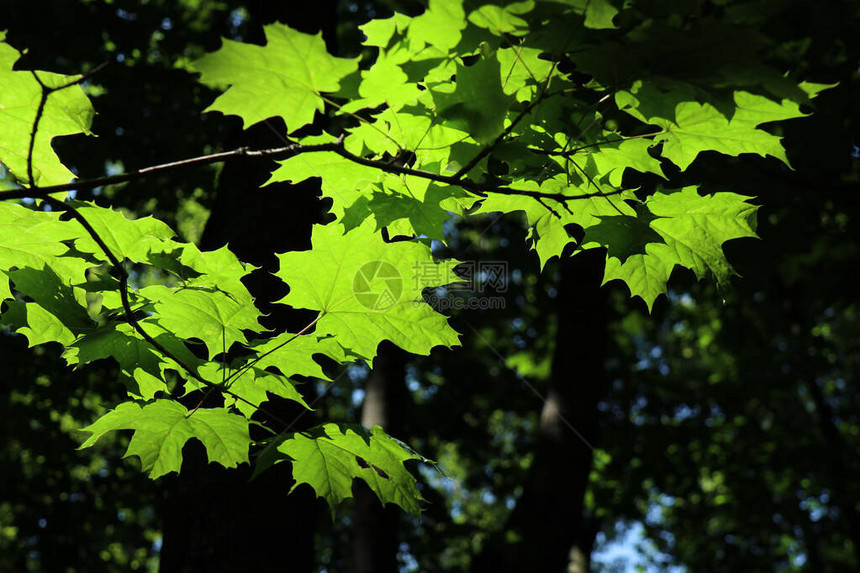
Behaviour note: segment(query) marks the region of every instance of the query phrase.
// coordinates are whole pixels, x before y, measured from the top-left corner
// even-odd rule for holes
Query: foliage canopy
[[[86,448],[112,430],[134,430],[126,456],[137,456],[152,479],[181,468],[183,445],[194,437],[204,445],[210,461],[230,468],[254,460],[257,472],[289,459],[296,485],[305,483],[333,506],[352,495],[353,480],[364,480],[382,501],[418,514],[423,500],[403,462],[423,458],[381,430],[327,423],[302,433],[265,410],[270,393],[308,408],[296,386],[295,376],[326,377],[320,362],[372,361],[383,340],[417,354],[458,345],[458,335],[423,297],[457,280],[456,261],[433,256],[451,214],[520,213],[529,228],[528,242],[541,264],[592,249],[606,249],[605,281],[620,280],[650,309],[678,266],[725,286],[734,272],[723,251],[725,241],[755,236],[756,206],[745,196],[726,190],[704,192],[681,177],[702,153],[759,154],[789,164],[772,123],[803,117],[803,108],[826,86],[799,82],[759,63],[759,47],[743,28],[705,18],[683,31],[677,19],[620,8],[608,0],[532,1],[498,5],[452,0],[434,0],[420,17],[399,14],[363,25],[365,56],[350,60],[329,55],[322,39],[276,23],[267,27],[263,46],[231,41],[190,65],[200,82],[222,92],[207,110],[240,117],[246,127],[278,117],[286,127],[281,148],[235,150],[152,168],[149,174],[242,156],[274,157],[281,163],[268,183],[319,178],[334,220],[314,228],[311,250],[279,254],[280,268],[274,275],[290,288],[281,303],[317,314],[299,333],[268,331],[242,279],[254,270],[228,250],[206,251],[178,240],[167,225],[151,217],[132,219],[96,203],[57,198],[69,191],[147,176],[147,171],[75,182],[50,143],[57,136],[89,134],[94,111],[83,88],[98,80],[98,75],[67,76],[14,68],[19,52],[0,42],[0,159],[16,182],[1,194],[0,242],[2,323],[36,345],[58,342],[68,363],[76,368],[109,356],[118,362],[129,397],[87,428]],[[176,400],[198,390],[205,396],[195,408],[187,408]],[[135,278],[151,270],[164,279],[158,284],[138,285]],[[667,54],[660,39],[671,36],[673,52]],[[251,427],[269,432],[258,439]],[[215,407],[207,397],[223,397]]]

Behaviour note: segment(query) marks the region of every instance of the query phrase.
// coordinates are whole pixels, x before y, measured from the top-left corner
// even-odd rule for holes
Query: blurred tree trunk
[[[169,478],[160,569],[161,573],[264,571],[312,572],[315,564],[314,546],[315,524],[318,507],[313,493],[303,488],[288,496],[292,481],[288,462],[269,469],[253,482],[249,482],[251,471],[247,465],[231,471],[207,462],[204,449],[195,442],[185,447],[182,474]],[[319,187],[313,184],[295,185],[279,184],[260,189],[275,166],[273,161],[241,159],[227,162],[220,174],[217,197],[202,240],[202,248],[213,249],[227,244],[240,259],[262,268],[245,281],[263,312],[269,312],[266,327],[296,332],[311,319],[270,303],[286,294],[285,286],[268,273],[277,269],[276,253],[310,248],[311,225],[322,222],[325,207],[318,197]],[[249,2],[249,29],[244,41],[263,43],[262,25],[279,20],[308,33],[323,30],[331,39],[335,23],[335,1],[325,0],[304,8],[287,2]],[[271,121],[243,132],[233,119],[235,127],[224,148],[243,146],[259,148],[282,146],[285,130],[282,121]],[[287,401],[270,401],[265,408],[287,422],[294,420],[301,410]],[[313,424],[313,415],[304,415],[294,429],[305,428]]]
[[[579,255],[562,263],[562,275],[557,302],[558,328],[550,381],[542,410],[534,462],[522,496],[499,534],[490,539],[484,549],[474,560],[471,569],[473,573],[536,571],[551,573],[586,573],[596,530],[583,514],[584,498],[587,488],[598,424],[598,402],[604,387],[605,338],[604,297],[600,288],[603,272],[604,250],[594,250]]]
[[[797,358],[791,369],[800,374],[800,380],[814,406],[810,415],[817,424],[822,444],[822,456],[830,475],[831,495],[834,505],[838,507],[847,540],[851,541],[855,561],[860,564],[860,502],[856,495],[856,480],[851,478],[851,468],[855,466],[858,455],[847,446],[839,427],[838,416],[817,379],[830,367],[824,357],[810,354],[808,334],[814,330],[815,318],[807,315],[805,303],[814,297],[795,286],[783,285],[783,308],[790,325],[785,330],[792,333],[791,344],[791,355]],[[830,571],[829,567],[816,566],[816,562],[823,563],[817,546],[818,541],[812,524],[804,524],[807,550],[810,562],[816,571]],[[848,379],[849,388],[853,381]]]
[[[396,557],[398,549],[397,525],[401,510],[394,506],[383,507],[376,496],[364,483],[359,481],[355,487],[355,510],[352,529],[351,573],[395,573],[399,570]],[[386,341],[381,347],[365,384],[365,397],[362,410],[361,424],[369,428],[379,425],[395,437],[401,435],[404,425],[408,394],[405,382],[406,353]]]

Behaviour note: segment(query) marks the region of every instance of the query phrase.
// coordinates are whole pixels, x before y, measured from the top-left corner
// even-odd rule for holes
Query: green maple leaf
[[[281,397],[298,403],[309,410],[311,410],[301,394],[290,380],[284,376],[252,367],[244,373],[228,383],[228,388],[231,393],[248,401],[244,402],[228,395],[227,402],[231,404],[245,416],[250,418],[257,410],[261,403],[269,399],[268,394]]]
[[[234,343],[248,343],[243,330],[259,332],[264,330],[258,321],[259,311],[246,301],[237,300],[225,293],[213,288],[184,288],[172,289],[158,284],[140,289],[140,295],[153,303],[153,307],[156,313],[152,319],[165,329],[184,339],[198,339],[205,344],[210,359],[214,355],[230,349]]]
[[[368,37],[364,45],[379,47],[378,54],[372,66],[361,74],[361,81],[356,95],[351,95],[350,100],[338,109],[339,113],[351,114],[361,109],[377,107],[384,103],[388,109],[398,110],[407,105],[415,104],[428,82],[448,81],[454,64],[447,51],[427,44],[413,32],[409,38],[399,33],[405,31],[414,20],[397,13],[392,19],[373,21],[362,27]],[[420,29],[423,24],[419,17],[415,30]],[[453,28],[447,28],[446,33],[457,33]]]
[[[652,143],[644,139],[632,139],[609,143],[594,147],[587,150],[587,160],[593,163],[596,173],[596,178],[608,181],[611,186],[621,187],[624,170],[630,169],[644,173],[652,173],[665,178],[660,162],[649,153]]]
[[[570,225],[575,225],[584,229],[600,224],[602,217],[618,215],[633,215],[635,211],[623,200],[635,198],[632,192],[616,193],[614,189],[608,188],[603,190],[614,194],[603,196],[592,196],[596,191],[591,187],[568,184],[566,177],[562,174],[539,183],[532,180],[517,180],[510,185],[514,188],[549,193],[560,193],[574,199],[565,202],[566,206],[555,200],[547,199],[542,203],[531,197],[520,195],[504,195],[490,194],[482,203],[477,212],[507,212],[524,211],[530,229],[529,236],[532,246],[539,256],[542,269],[552,257],[560,257],[565,247],[574,240],[566,228]],[[575,199],[583,194],[585,198]]]
[[[16,285],[16,289],[27,294],[34,302],[10,302],[8,311],[3,314],[3,323],[12,327],[27,337],[31,346],[56,341],[66,346],[72,343],[78,334],[93,330],[96,325],[87,312],[86,292],[82,289],[69,285],[49,267],[40,268],[24,267],[6,272]]]
[[[197,275],[183,277],[185,286],[201,288],[213,288],[227,295],[233,300],[241,304],[253,305],[253,298],[241,279],[258,267],[241,262],[236,256],[226,245],[214,251],[200,251],[194,244],[184,244],[179,260],[182,264],[193,271]]]
[[[489,56],[483,57],[470,66],[457,65],[456,86],[452,93],[438,92],[434,95],[438,113],[453,126],[467,131],[477,141],[484,144],[492,143],[498,135],[502,133],[507,112],[516,99],[503,91],[500,67],[498,57],[494,53]]]
[[[496,53],[499,60],[503,91],[507,94],[517,94],[519,101],[527,101],[534,97],[538,89],[546,84],[547,78],[554,69],[552,62],[540,58],[543,51],[525,46],[515,46],[515,47],[499,49]]]
[[[482,6],[469,14],[468,20],[475,25],[486,29],[499,36],[506,34],[521,35],[528,31],[528,22],[520,16],[531,11],[535,5],[533,0],[510,3],[503,7],[490,4]]]
[[[378,55],[369,70],[362,72],[362,79],[355,95],[349,94],[349,101],[339,108],[339,112],[350,114],[363,108],[376,107],[384,102],[390,108],[397,110],[421,97],[421,90],[433,82],[448,82],[454,71],[454,62],[447,49],[425,43],[422,34],[426,33],[427,21],[422,17],[415,19],[396,13],[394,17],[386,20],[371,22],[361,27],[368,36],[365,45],[379,47]],[[459,33],[455,27],[449,26],[431,40],[445,42],[444,38],[459,39]],[[411,33],[407,36],[402,33],[413,24]],[[435,19],[445,18],[437,13]],[[431,7],[431,13],[436,9]]]
[[[385,154],[396,156],[407,151],[415,154],[416,168],[431,163],[446,165],[451,146],[469,137],[467,132],[453,125],[435,120],[425,108],[409,107],[398,111],[387,109],[375,115],[373,124],[364,123],[353,129],[345,141],[346,149],[363,156],[365,149],[378,156]]]
[[[256,351],[259,357],[254,365],[258,368],[265,369],[275,366],[286,378],[298,375],[326,379],[330,379],[324,373],[318,363],[313,359],[313,355],[322,355],[330,358],[337,362],[343,362],[347,361],[342,347],[332,337],[321,337],[315,334],[302,335],[283,333],[273,338],[252,344],[251,348]]]
[[[224,39],[222,48],[196,61],[193,68],[201,73],[200,83],[217,88],[228,88],[207,110],[241,117],[246,127],[272,117],[282,117],[290,132],[312,123],[316,111],[323,111],[325,101],[322,94],[339,91],[341,80],[358,68],[357,59],[336,58],[328,54],[321,34],[311,35],[300,32],[281,24],[272,24],[264,27],[267,43],[264,47]]]
[[[93,228],[109,249],[120,260],[128,259],[134,262],[143,263],[150,262],[149,255],[153,249],[159,249],[164,242],[175,235],[168,225],[152,217],[146,217],[138,219],[128,219],[121,213],[112,209],[100,207],[91,203],[79,201],[70,202]],[[102,255],[102,250],[88,234],[82,233],[74,244],[79,251]]]
[[[582,10],[585,16],[585,26],[589,28],[598,29],[608,29],[617,28],[613,21],[614,17],[620,12],[611,0],[563,0],[564,3],[573,6],[577,11]]]
[[[644,203],[651,216],[644,219],[652,230],[626,234],[621,240],[626,246],[623,259],[616,253],[609,253],[607,260],[604,282],[616,279],[623,280],[631,290],[631,296],[640,296],[651,310],[657,296],[666,292],[666,283],[676,265],[692,269],[699,279],[710,274],[723,286],[734,273],[722,249],[723,243],[732,239],[755,236],[755,214],[757,207],[747,202],[748,197],[730,193],[719,193],[702,198],[692,186],[672,192],[658,192]],[[602,244],[615,240],[607,237]],[[585,247],[598,245],[586,243]],[[640,243],[634,247],[636,239]]]
[[[341,346],[368,360],[373,359],[380,341],[389,340],[407,351],[427,355],[435,345],[452,346],[458,344],[458,335],[447,323],[445,317],[432,310],[422,299],[421,292],[425,287],[436,286],[456,280],[451,262],[436,263],[426,245],[409,241],[386,243],[373,229],[372,222],[368,221],[344,235],[342,226],[332,224],[314,227],[312,239],[313,250],[280,254],[280,270],[275,274],[289,285],[291,290],[280,302],[299,308],[321,311],[322,315],[315,326],[317,335],[332,335]]]
[[[384,103],[391,109],[398,110],[408,104],[414,104],[421,94],[418,84],[410,81],[408,76],[396,61],[385,58],[381,55],[370,69],[362,73],[362,80],[358,91],[362,99],[353,100],[343,107],[341,111],[350,111],[367,107],[376,107]]]
[[[26,207],[5,202],[0,202],[0,268],[8,276],[11,269],[18,268],[44,269],[51,268],[63,284],[70,285],[84,282],[86,269],[99,264],[72,255],[68,244],[81,237],[85,230],[75,224],[59,221],[59,213],[35,211]],[[6,279],[0,281],[0,301],[13,297]]]
[[[788,99],[776,102],[765,97],[742,91],[735,91],[732,103],[720,103],[718,108],[713,103],[697,101],[693,92],[685,90],[664,92],[651,83],[636,82],[630,91],[616,93],[616,101],[619,107],[634,117],[648,124],[659,126],[663,131],[655,135],[654,142],[663,142],[661,155],[685,170],[701,152],[710,150],[733,156],[748,153],[774,157],[789,164],[780,138],[758,128],[764,123],[802,117],[807,114],[801,112],[798,103]]]
[[[600,223],[586,229],[582,243],[587,248],[593,244],[607,247],[607,257],[617,259],[623,264],[629,257],[639,254],[645,254],[645,246],[650,243],[664,243],[663,237],[649,225],[657,218],[643,208],[634,216],[624,215],[600,217]]]
[[[646,206],[656,217],[651,223],[651,227],[664,238],[666,245],[672,248],[681,265],[693,270],[700,280],[710,273],[722,286],[734,272],[722,250],[722,244],[728,240],[746,237],[755,238],[755,217],[758,207],[747,202],[750,197],[724,192],[702,197],[692,186],[673,192],[657,193],[646,200]]]
[[[442,50],[446,53],[457,45],[461,38],[461,31],[466,27],[465,14],[462,0],[430,0],[428,8],[424,13],[413,19],[409,24],[407,34],[410,39],[418,40]]]
[[[182,368],[146,341],[127,323],[114,323],[106,325],[81,336],[67,347],[63,356],[70,365],[81,365],[101,359],[112,358],[119,364],[122,379],[128,387],[130,393],[144,399],[152,399],[157,391],[168,391],[165,381],[165,371],[169,369],[185,374]],[[149,320],[138,322],[143,329],[174,356],[178,357],[185,365],[193,368],[201,363],[175,335]]]
[[[383,173],[379,170],[353,162],[333,152],[320,152],[298,155],[280,162],[280,167],[273,172],[270,179],[266,184],[283,181],[297,183],[316,176],[322,179],[322,195],[332,200],[331,212],[339,218],[343,215],[345,209],[353,204],[361,197],[376,183],[382,180]],[[308,138],[302,141],[309,143],[335,141],[331,136],[323,136],[319,138]]]
[[[373,490],[383,505],[392,503],[415,515],[420,515],[423,498],[415,485],[416,481],[403,464],[409,460],[425,459],[389,436],[378,425],[369,430],[361,426],[331,423],[281,438],[270,444],[258,459],[255,474],[287,457],[292,461],[294,485],[291,491],[303,483],[312,487],[318,497],[324,498],[328,503],[333,514],[336,505],[352,496],[353,480],[361,479]]]
[[[0,123],[4,127],[0,133],[0,160],[19,181],[27,181],[28,151],[33,127],[43,90],[31,71],[13,71],[13,66],[20,55],[14,48],[2,42],[6,33],[0,31]],[[54,92],[49,95],[39,122],[32,157],[32,170],[35,184],[40,186],[67,183],[76,176],[61,163],[52,146],[52,141],[55,137],[78,134],[89,134],[94,111],[89,100],[78,84]],[[69,76],[37,71],[38,79],[49,88],[57,88],[74,82],[80,76]]]
[[[436,185],[427,180],[419,181],[414,177],[387,177],[384,191],[374,192],[369,200],[356,202],[348,211],[343,221],[344,227],[348,230],[360,225],[367,217],[373,217],[377,225],[377,230],[387,226],[390,236],[423,237],[445,241],[443,224],[450,219],[452,212],[460,214],[477,200],[458,187]]]
[[[140,458],[142,468],[153,479],[169,473],[180,471],[182,459],[182,448],[189,439],[196,438],[204,445],[210,462],[216,462],[230,469],[248,461],[250,439],[248,422],[244,417],[232,414],[223,408],[199,409],[189,412],[183,405],[171,400],[158,400],[141,405],[136,402],[124,402],[82,430],[91,433],[79,448],[91,447],[107,432],[117,430],[135,430],[124,457],[135,456]]]
[[[490,194],[481,204],[476,213],[505,213],[524,212],[529,229],[529,237],[533,247],[538,254],[541,268],[553,257],[560,256],[565,246],[573,240],[565,228],[564,219],[560,218],[547,209],[545,205],[530,197],[513,195],[500,195]],[[566,217],[557,208],[556,213],[561,217]],[[538,187],[535,183],[532,187],[537,191]],[[553,203],[556,208],[560,206]]]
[[[226,403],[236,408],[248,419],[256,413],[262,403],[269,400],[268,393],[294,401],[306,408],[310,409],[302,396],[291,381],[285,376],[265,371],[257,367],[249,367],[241,374],[226,382],[226,388],[230,393],[225,396]],[[226,380],[234,370],[214,362],[208,362],[199,369],[201,377],[213,383],[220,384],[222,380]],[[205,385],[192,378],[187,381],[185,389],[187,394],[195,390],[207,389]]]
[[[390,236],[421,237],[444,240],[443,224],[450,218],[451,213],[461,214],[478,199],[459,187],[448,185],[437,184],[426,178],[408,175],[385,174],[381,185],[374,188],[369,196],[363,195],[347,208],[341,221],[347,231],[361,225],[370,216],[376,221],[377,230],[387,226]],[[422,169],[434,172],[439,172],[439,165],[422,165]]]
[[[374,19],[358,27],[365,34],[366,38],[363,44],[367,46],[373,46],[381,48],[386,48],[396,33],[405,31],[412,19],[404,14],[395,12],[392,17],[383,19]]]
[[[35,303],[25,303],[16,301],[7,303],[8,307],[0,320],[1,325],[12,328],[16,332],[27,337],[29,346],[31,347],[51,342],[57,342],[63,345],[71,344],[76,336],[66,324],[50,311]]]

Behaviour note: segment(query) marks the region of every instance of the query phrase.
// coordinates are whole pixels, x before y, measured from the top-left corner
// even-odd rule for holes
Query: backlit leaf
[[[272,117],[282,117],[290,132],[312,123],[315,113],[324,109],[324,93],[337,91],[340,87],[340,80],[357,69],[357,61],[330,56],[320,35],[309,35],[280,24],[272,24],[264,27],[267,42],[265,46],[252,45],[225,39],[221,49],[198,60],[194,65],[195,70],[201,72],[201,82],[212,87],[229,88],[207,109],[241,117],[246,127]]]
[[[233,414],[222,408],[188,410],[177,402],[170,400],[158,400],[149,403],[125,402],[82,430],[92,434],[82,443],[81,448],[91,447],[107,432],[117,430],[135,430],[124,457],[139,456],[142,467],[153,479],[172,472],[180,472],[183,446],[192,438],[198,439],[206,449],[209,462],[216,462],[230,469],[248,461],[250,441],[248,422],[244,417]]]
[[[49,88],[58,88],[76,81],[78,76],[67,76],[41,71],[12,70],[19,57],[17,50],[2,42],[6,33],[0,31],[0,115],[0,160],[20,182],[28,182],[28,169],[29,143],[43,91],[39,81]],[[78,134],[90,134],[90,127],[94,113],[91,103],[78,84],[51,93],[46,101],[37,132],[32,158],[32,171],[35,184],[41,186],[70,182],[75,175],[61,163],[52,146],[54,137]]]
[[[383,504],[394,503],[410,513],[420,514],[423,498],[415,485],[416,480],[403,465],[406,461],[424,459],[383,432],[382,428],[376,426],[370,430],[360,426],[329,423],[304,432],[293,434],[272,443],[258,464],[270,465],[285,456],[292,461],[295,488],[302,484],[306,484],[313,488],[317,496],[323,498],[328,502],[333,515],[336,505],[352,496],[353,480],[361,479],[371,488]]]
[[[446,319],[424,302],[421,293],[425,287],[441,285],[457,280],[450,262],[436,262],[425,245],[414,242],[385,243],[368,221],[344,235],[341,225],[314,226],[312,241],[313,250],[280,254],[280,270],[275,274],[290,286],[290,293],[280,301],[294,307],[319,311],[323,314],[316,325],[316,334],[333,336],[336,342],[368,360],[372,359],[380,342],[388,339],[407,351],[426,355],[436,345],[451,346],[458,344],[458,336],[447,323]]]

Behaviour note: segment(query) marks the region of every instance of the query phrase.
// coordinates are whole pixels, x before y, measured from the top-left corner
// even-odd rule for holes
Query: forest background
[[[324,419],[377,422],[441,466],[416,469],[428,505],[420,520],[379,504],[358,487],[355,503],[340,508],[332,521],[326,506],[300,487],[288,497],[290,476],[273,472],[248,485],[247,474],[204,465],[191,443],[182,474],[149,481],[130,460],[120,461],[129,437],[120,434],[97,449],[77,450],[87,426],[121,395],[112,365],[71,372],[50,346],[29,349],[23,336],[0,335],[2,439],[0,462],[0,569],[11,571],[215,571],[281,569],[292,571],[454,571],[515,570],[627,571],[636,567],[698,571],[854,571],[860,562],[860,434],[857,371],[860,354],[860,312],[852,272],[858,259],[858,82],[860,13],[853,2],[711,2],[635,3],[666,17],[736,19],[761,33],[767,62],[806,80],[837,85],[816,97],[814,115],[779,126],[793,171],[764,157],[703,154],[685,176],[758,199],[758,240],[742,239],[723,246],[741,276],[722,289],[679,270],[651,312],[620,283],[599,286],[595,257],[549,265],[541,272],[516,216],[452,222],[449,246],[458,259],[507,263],[503,308],[451,310],[452,324],[463,336],[463,348],[413,358],[388,349],[371,372],[356,365],[334,384],[311,383]],[[181,65],[219,48],[222,37],[262,42],[262,25],[279,20],[306,32],[322,31],[330,50],[344,58],[361,52],[359,23],[397,11],[419,15],[421,4],[321,2],[300,9],[285,2],[24,2],[10,0],[0,5],[0,24],[28,67],[73,74],[110,62],[93,80],[96,138],[57,140],[54,148],[81,174],[111,174],[241,145],[272,147],[282,143],[266,125],[242,132],[240,120],[200,113],[216,97]],[[154,214],[205,249],[228,244],[245,262],[270,266],[272,253],[309,246],[311,225],[325,217],[314,182],[259,190],[275,163],[245,159],[102,188],[97,199],[139,216]],[[252,286],[261,298],[275,299],[264,282]],[[665,54],[683,50],[668,38]]]

